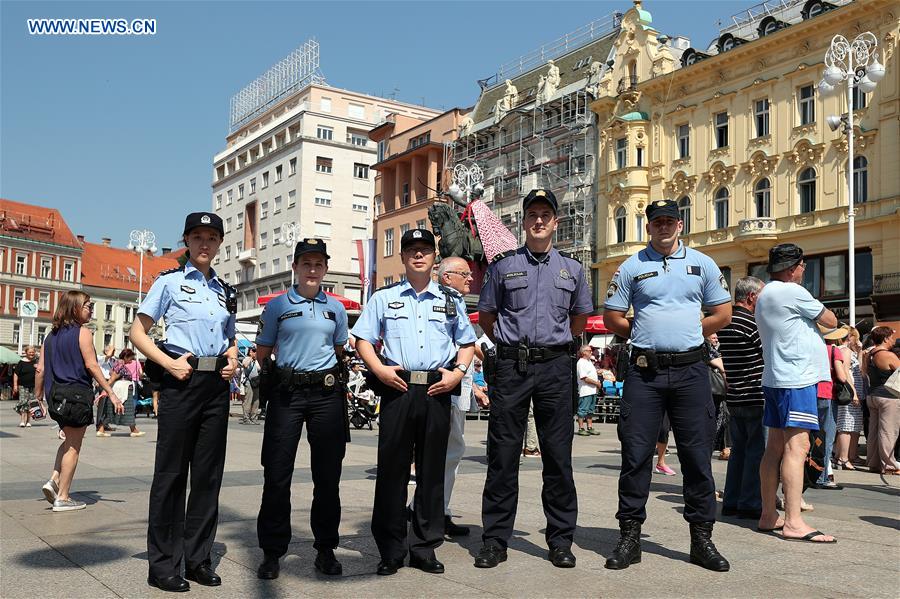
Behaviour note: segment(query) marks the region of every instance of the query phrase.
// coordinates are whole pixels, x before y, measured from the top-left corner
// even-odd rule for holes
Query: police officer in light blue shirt
[[[372,381],[374,391],[381,396],[377,472],[372,524],[372,531],[381,556],[377,571],[378,575],[393,575],[403,566],[406,553],[410,553],[410,565],[430,573],[442,573],[445,567],[436,559],[435,550],[444,540],[444,469],[450,424],[450,397],[456,393],[474,354],[475,334],[466,313],[464,301],[456,291],[437,284],[431,279],[436,250],[434,236],[429,230],[415,229],[405,232],[401,240],[401,254],[407,279],[376,291],[366,305],[351,333],[357,338],[356,348],[369,370],[377,379]],[[410,457],[414,452],[417,480],[410,528],[407,532],[406,508]],[[376,355],[374,345],[383,342],[382,359]]]
[[[611,569],[622,569],[641,560],[640,529],[645,518],[651,478],[651,461],[663,415],[667,412],[678,443],[678,453],[683,472],[684,518],[689,522],[691,535],[690,561],[713,571],[727,571],[730,565],[717,551],[710,537],[716,513],[715,489],[710,462],[716,422],[703,339],[728,324],[731,317],[731,298],[721,271],[710,258],[684,245],[678,238],[683,226],[676,203],[667,199],[651,202],[646,211],[650,244],[622,264],[609,285],[603,318],[608,329],[632,342],[632,351],[621,400],[618,431],[621,444],[622,466],[619,479],[619,503],[620,541],[605,565]],[[630,306],[635,310],[633,323],[624,317]],[[710,314],[703,318],[703,308]]]
[[[211,266],[224,236],[223,220],[215,214],[200,212],[187,215],[183,236],[188,259],[183,267],[161,273],[144,298],[130,332],[132,343],[149,358],[145,371],[159,381],[158,436],[148,519],[148,538],[149,584],[166,591],[187,591],[190,584],[181,577],[182,558],[185,566],[185,578],[206,586],[218,586],[222,581],[212,568],[210,555],[218,521],[218,497],[223,475],[229,408],[229,381],[238,365],[235,338],[236,291],[217,276]],[[147,333],[161,317],[166,323],[166,341],[158,347]],[[185,514],[185,498],[188,475],[191,490]]]
[[[279,576],[279,560],[287,551],[291,538],[291,484],[297,450],[304,422],[311,453],[310,464],[314,488],[311,512],[311,526],[317,551],[315,568],[324,574],[339,575],[343,570],[334,553],[339,541],[338,531],[341,512],[339,484],[347,437],[345,399],[340,373],[340,357],[348,337],[347,314],[340,302],[322,292],[321,283],[328,270],[328,257],[325,241],[308,237],[295,246],[293,267],[296,284],[285,294],[277,296],[267,304],[261,316],[256,340],[259,362],[265,365],[261,385],[262,393],[269,393],[261,459],[264,470],[264,489],[257,521],[258,540],[265,557],[257,572],[259,579],[273,579]],[[269,371],[272,352],[277,347],[277,358],[274,372]]]

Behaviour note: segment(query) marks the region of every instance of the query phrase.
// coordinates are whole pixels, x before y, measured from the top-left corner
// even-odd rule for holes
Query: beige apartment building
[[[749,7],[726,24],[711,47],[691,47],[690,40],[662,35],[666,23],[655,23],[639,1],[625,14],[614,47],[613,63],[600,80],[598,97],[591,105],[600,127],[596,234],[599,241],[596,261],[598,302],[619,264],[647,243],[643,213],[649,201],[664,198],[678,200],[685,225],[684,242],[711,255],[731,281],[751,273],[764,279],[768,250],[777,243],[790,242],[800,245],[808,256],[804,285],[842,318],[848,316],[848,148],[845,134],[827,127],[826,117],[848,113],[847,88],[822,98],[816,85],[823,77],[823,58],[835,34],[849,39],[870,30],[877,38],[887,73],[872,94],[856,93],[854,179],[856,202],[856,265],[857,319],[894,320],[900,318],[900,75],[896,54],[900,5],[896,0],[784,1]]]
[[[224,219],[226,235],[215,265],[216,270],[239,290],[239,320],[253,320],[261,311],[256,302],[260,296],[285,290],[291,283],[290,267],[294,243],[305,236],[325,239],[331,259],[323,288],[357,301],[362,301],[361,269],[355,239],[371,239],[375,176],[369,169],[376,160],[376,145],[368,138],[368,131],[394,113],[427,121],[440,113],[434,110],[311,82],[261,107],[226,137],[226,147],[213,158],[212,209]]]
[[[375,223],[374,230],[376,271],[374,288],[393,283],[403,277],[404,268],[400,258],[400,239],[407,230],[418,228],[432,228],[428,218],[428,209],[438,198],[438,194],[447,187],[451,174],[445,170],[445,148],[456,139],[458,128],[467,114],[463,109],[455,108],[428,120],[423,120],[400,114],[390,114],[384,122],[369,132],[369,138],[377,144],[377,163],[371,166],[377,173],[375,177]]]

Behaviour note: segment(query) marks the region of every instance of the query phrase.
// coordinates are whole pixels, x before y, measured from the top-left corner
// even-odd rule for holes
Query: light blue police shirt
[[[306,299],[297,293],[293,286],[288,292],[272,299],[266,306],[261,316],[256,341],[258,345],[277,348],[277,366],[306,372],[330,369],[338,362],[334,346],[343,346],[348,338],[348,323],[346,310],[340,302],[321,291],[312,299]]]
[[[407,370],[433,370],[451,365],[458,351],[457,346],[474,343],[476,337],[466,312],[466,307],[462,297],[456,296],[451,298],[456,307],[456,315],[449,319],[446,313],[445,292],[433,280],[421,294],[417,294],[408,281],[403,281],[397,284],[380,289],[373,294],[351,332],[356,337],[375,344],[381,339],[384,345],[383,354],[388,364],[401,365]]]
[[[607,291],[606,309],[623,312],[633,305],[634,315],[631,337],[632,344],[639,348],[667,352],[683,352],[699,347],[704,342],[701,324],[702,306],[714,306],[730,302],[731,298],[724,277],[715,262],[706,255],[685,246],[681,241],[674,255],[664,257],[650,245],[628,258],[615,273]]]
[[[166,328],[166,340],[163,346],[169,351],[178,355],[189,352],[198,357],[222,355],[231,345],[235,337],[235,315],[229,313],[226,307],[226,289],[211,267],[208,281],[189,260],[183,268],[163,272],[154,282],[138,309],[138,313],[147,315],[155,322],[164,317]]]

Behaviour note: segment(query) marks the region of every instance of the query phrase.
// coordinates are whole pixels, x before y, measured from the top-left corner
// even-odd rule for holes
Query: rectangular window
[[[846,263],[845,255],[834,255],[832,256],[827,256],[823,258],[824,275],[824,296],[838,296],[847,294]]]
[[[362,105],[356,104],[348,104],[348,116],[351,118],[361,120],[365,120],[365,107]]]
[[[353,173],[355,178],[364,179],[368,179],[368,172],[369,168],[367,165],[359,163],[354,163],[354,169]]]
[[[640,167],[643,166],[643,147],[636,147],[636,166]],[[576,173],[584,171],[584,157],[580,157],[582,158],[579,164],[576,159],[572,161],[575,165],[574,170]]]
[[[20,336],[20,324],[16,323],[13,324],[12,339],[12,344],[18,345]]]
[[[332,109],[332,104],[330,98],[322,97],[320,100],[320,111],[330,113]]]
[[[231,189],[227,190],[227,200],[226,205],[230,205],[232,204],[233,196],[233,191],[234,190]]]
[[[364,204],[357,203],[353,203],[352,208],[353,211],[356,212],[366,213],[368,210],[368,206]]]
[[[75,264],[72,262],[65,262],[63,272],[63,280],[69,282],[73,282],[75,279],[74,274],[74,270]]]
[[[50,292],[41,291],[39,293],[39,297],[38,301],[39,305],[39,310],[44,311],[49,311],[50,307]]]
[[[401,224],[399,228],[399,236],[402,238],[403,235],[408,232],[410,228],[410,224]]]
[[[384,232],[384,256],[387,257],[394,255],[394,232],[393,228],[387,228]]]
[[[329,190],[315,189],[315,198],[314,202],[316,206],[327,207],[331,207],[332,203],[332,192]]]
[[[282,196],[276,196],[273,201],[273,214],[277,214],[281,212],[282,206]]]
[[[275,169],[275,181],[276,183],[281,181],[282,179],[282,173],[283,169],[282,165],[277,165]]]
[[[410,201],[409,192],[409,183],[405,183],[402,185],[402,189],[401,206],[405,206],[409,205]]]
[[[359,133],[348,131],[347,136],[347,142],[353,145],[362,147],[366,147],[369,141],[367,135],[363,133]]]
[[[275,227],[273,230],[272,244],[274,245],[278,245],[281,241],[281,227]]]
[[[621,138],[616,140],[616,169],[622,169],[627,167],[627,149],[628,145],[627,138]]]
[[[367,232],[366,227],[354,226],[352,228],[352,240],[363,240],[367,239]]]
[[[238,198],[236,199],[240,200],[244,198],[244,186],[245,185],[241,184],[238,187]]]
[[[384,140],[380,140],[377,145],[377,162],[382,162],[386,158],[386,154],[387,142]]]
[[[329,239],[331,236],[331,223],[326,222],[322,222],[316,221],[314,224],[314,232],[316,237],[323,239]]]
[[[236,248],[236,253],[239,254],[243,251],[243,242],[237,242],[235,246]]]
[[[288,208],[293,208],[296,204],[296,191],[291,189],[288,193]]]
[[[394,277],[392,276],[385,276],[384,279],[384,285],[390,285],[394,283]],[[14,326],[18,327],[18,324]],[[16,336],[17,338],[17,333]]]
[[[636,240],[641,243],[644,239],[645,228],[644,225],[644,215],[640,214],[635,214],[636,236]]]
[[[231,256],[231,245],[226,245],[225,248],[224,256],[224,260],[230,260]]]
[[[297,160],[296,158],[291,158],[289,161],[289,176],[292,176],[296,174],[296,170]]]
[[[754,111],[756,131],[756,137],[763,137],[769,135],[769,100],[766,98],[756,101]]]
[[[867,105],[867,94],[861,91],[857,85],[853,89],[853,104],[854,110],[864,109]]]
[[[230,232],[232,223],[232,218],[230,217],[226,217],[224,225],[224,229],[226,233]]]
[[[16,254],[15,274],[20,275],[27,275],[27,255],[23,254]]]
[[[244,222],[244,213],[242,212],[237,214],[237,224],[236,228],[240,230],[243,226]]]
[[[252,195],[256,193],[256,178],[251,178],[250,181],[250,194]]]
[[[727,112],[723,112],[715,114],[716,144],[716,148],[723,148],[729,146],[728,135],[728,116]]]
[[[316,164],[316,171],[320,173],[331,174],[333,170],[333,161],[331,158],[321,157],[317,157]]]
[[[266,262],[261,262],[259,266],[259,272],[260,276],[266,276],[268,271],[268,266]]]
[[[815,94],[813,85],[808,85],[800,88],[798,93],[799,107],[800,125],[806,125],[815,122],[816,118],[815,111]]]
[[[24,300],[24,290],[16,289],[13,295],[13,305],[14,309],[18,309],[20,302]]]
[[[266,201],[261,203],[260,208],[260,220],[266,219],[268,215],[268,202]]]
[[[262,188],[267,188],[269,185],[269,173],[270,172],[266,171],[262,174]]]
[[[222,194],[217,194],[216,196],[215,205],[215,209],[219,211],[222,207]]]
[[[260,244],[259,249],[261,250],[266,248],[268,243],[268,233],[265,231],[261,232],[260,231],[259,240],[260,240]]]
[[[680,159],[688,158],[690,155],[690,128],[689,124],[683,124],[678,127],[678,150]]]
[[[419,229],[425,229],[426,227],[426,221],[425,219],[421,219],[416,221],[416,228]]]
[[[272,263],[272,273],[276,273],[280,272],[281,263],[281,259],[279,258],[273,258]]]
[[[321,125],[317,126],[317,138],[324,140],[333,140],[333,128]]]

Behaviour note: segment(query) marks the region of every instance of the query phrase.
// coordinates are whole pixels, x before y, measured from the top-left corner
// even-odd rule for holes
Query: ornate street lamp
[[[284,245],[288,246],[293,253],[294,246],[300,235],[300,225],[295,222],[289,222],[282,225],[280,238],[280,242]],[[291,267],[291,286],[294,287],[294,273]]]
[[[127,248],[139,253],[139,278],[138,305],[140,305],[142,298],[143,260],[145,252],[149,250],[151,253],[155,253],[157,249],[155,242],[156,237],[154,233],[146,228],[142,230],[132,230]]]

